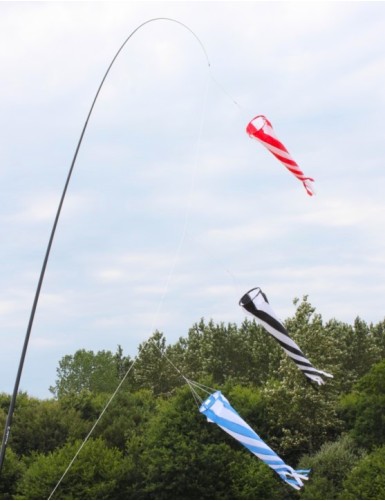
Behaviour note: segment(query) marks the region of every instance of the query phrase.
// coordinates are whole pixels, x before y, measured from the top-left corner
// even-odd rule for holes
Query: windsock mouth
[[[265,125],[266,123],[266,118],[262,115],[258,115],[251,121],[252,125],[256,128],[257,131],[261,130]]]
[[[244,306],[248,304],[253,302],[253,301],[259,294],[263,294],[261,289],[259,288],[261,287],[256,287],[251,289],[243,295],[239,301],[239,306]]]
[[[267,119],[264,115],[257,115],[249,122],[246,128],[246,132],[250,137],[255,138],[255,134],[261,131],[265,126],[270,124]]]

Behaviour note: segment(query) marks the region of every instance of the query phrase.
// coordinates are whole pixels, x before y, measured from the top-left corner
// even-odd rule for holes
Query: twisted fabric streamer
[[[220,391],[216,391],[209,396],[202,404],[199,409],[207,418],[208,422],[213,422],[238,441],[277,473],[281,479],[298,491],[303,485],[303,480],[308,480],[308,475],[311,470],[295,470],[284,462],[258,435],[241,417]]]
[[[240,300],[239,305],[256,318],[259,322],[278,342],[286,353],[296,364],[299,369],[303,372],[306,377],[320,385],[325,383],[321,376],[332,378],[332,375],[323,371],[316,369],[305,356],[299,347],[289,335],[287,331],[274,312],[271,307],[266,296],[258,286],[244,294]]]
[[[255,139],[262,143],[283,165],[303,183],[307,193],[311,196],[315,194],[314,190],[311,183],[315,180],[305,176],[286,148],[277,137],[272,127],[272,125],[264,115],[258,115],[252,119],[246,127],[246,131],[250,137]]]

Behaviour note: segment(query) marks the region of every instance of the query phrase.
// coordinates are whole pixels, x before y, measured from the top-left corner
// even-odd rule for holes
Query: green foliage
[[[373,366],[370,371],[357,382],[351,393],[343,397],[341,401],[341,411],[346,421],[351,429],[351,434],[359,445],[368,449],[380,445],[385,444],[385,359]]]
[[[239,329],[233,324],[224,325],[223,323],[216,325],[211,321],[206,325],[202,319],[199,324],[195,324],[190,331],[186,340],[179,340],[185,345],[185,358],[184,371],[194,379],[210,376],[216,384],[222,384],[229,379],[243,383],[258,385],[263,384],[277,367],[281,355],[281,351],[278,345],[266,332],[262,327],[246,320]]]
[[[306,295],[302,302],[298,304],[296,313],[293,317],[286,320],[285,325],[290,335],[298,344],[314,366],[327,372],[333,373],[332,369],[341,358],[341,349],[336,342],[335,332],[330,332],[324,328],[321,315],[315,313],[315,309],[307,300]],[[290,361],[287,356],[282,359],[284,364]],[[330,379],[325,378],[329,385]]]
[[[10,439],[0,483],[3,498],[24,499],[43,499],[48,497],[61,477],[66,473],[54,496],[61,499],[335,499],[346,497],[383,497],[383,462],[376,446],[385,444],[385,359],[385,322],[369,326],[358,317],[352,326],[334,319],[325,324],[305,296],[301,301],[295,299],[296,311],[284,324],[314,366],[335,375],[321,386],[310,383],[275,340],[257,322],[246,320],[240,326],[201,320],[173,345],[167,345],[165,336],[157,330],[146,342],[141,344],[134,365],[119,346],[116,352],[80,350],[60,360],[52,400],[41,400],[19,393]],[[223,392],[247,423],[292,467],[313,468],[309,478],[300,494],[288,486],[269,468],[239,443],[200,414],[182,375]],[[0,424],[4,424],[11,397],[0,393]],[[83,441],[97,421],[91,437],[83,447]],[[376,476],[374,482],[369,475],[374,471]]]
[[[231,476],[231,495],[230,499],[260,500],[265,499],[290,499],[291,489],[288,485],[283,483],[273,471],[268,466],[251,455],[240,452],[238,460],[231,465],[232,467],[229,473]]]
[[[319,386],[308,381],[288,356],[281,359],[277,378],[269,380],[262,390],[262,395],[264,402],[264,426],[261,432],[268,440],[270,445],[290,463],[296,463],[301,456],[306,453],[312,454],[326,441],[333,440],[341,433],[343,424],[339,418],[336,409],[339,397],[338,390],[333,380],[326,379],[325,385]],[[298,306],[294,317],[286,321],[286,327],[293,338],[316,367],[333,373],[333,359],[338,351],[329,332],[325,333],[322,326],[322,318],[318,315],[314,315],[314,309],[305,299]]]
[[[64,444],[68,437],[79,437],[84,429],[84,424],[79,414],[75,409],[71,408],[64,411],[64,407],[59,402],[52,400],[39,400],[22,393],[18,395],[12,426],[12,432],[10,435],[9,444],[18,455],[28,454],[30,451],[49,452]]]
[[[385,446],[378,448],[360,460],[356,465],[349,473],[343,485],[344,489],[339,499],[377,499],[381,500],[385,499]]]
[[[197,410],[190,392],[187,388],[183,388],[172,397],[166,400],[158,398],[157,411],[149,422],[144,434],[141,445],[135,436],[129,440],[127,446],[129,451],[133,446],[137,450],[139,445],[141,452],[139,460],[141,476],[137,478],[137,484],[127,494],[127,498],[152,499],[195,499],[204,498],[205,489],[213,490],[214,486],[205,481],[206,475],[210,474],[211,483],[214,475],[224,475],[218,468],[218,463],[225,458],[219,454],[219,459],[211,455],[211,463],[204,451],[206,445],[210,440],[209,432],[204,425],[204,420]],[[222,453],[228,449],[221,444]]]
[[[122,378],[122,374],[126,372],[130,364],[130,358],[124,357],[120,346],[115,354],[109,351],[100,351],[95,354],[93,351],[79,350],[73,355],[66,355],[59,363],[59,367],[57,371],[58,378],[55,386],[49,388],[54,396],[60,399],[68,395],[74,395],[84,391],[88,391],[94,393],[112,393],[117,387]]]
[[[236,499],[240,496],[244,499],[255,499],[256,494],[262,499],[273,499],[281,489],[280,480],[270,469],[260,462],[248,451],[216,426],[210,423],[198,412],[188,388],[182,388],[170,399],[158,401],[158,410],[149,421],[142,443],[138,445],[137,436],[129,439],[128,448],[132,453],[140,447],[139,468],[141,475],[136,477],[136,482],[126,492],[126,499]],[[246,401],[246,394],[241,387],[234,387],[231,392],[236,401],[243,401],[252,413],[253,404]]]
[[[310,500],[315,499],[338,499],[342,486],[344,480],[363,455],[363,450],[357,450],[353,441],[349,436],[342,436],[338,441],[324,443],[319,451],[313,455],[305,455],[301,460],[299,464],[299,468],[311,468],[310,478],[301,493],[301,498]]]
[[[0,477],[0,499],[12,499],[16,492],[16,488],[17,484],[23,476],[25,469],[25,465],[17,456],[10,447],[7,448],[7,454],[5,459]]]
[[[183,381],[168,360],[168,356],[166,344],[166,340],[161,332],[156,331],[146,342],[139,345],[139,353],[135,362],[135,369],[133,375],[136,388],[148,388],[156,395],[168,394],[175,386],[181,385]]]
[[[265,402],[263,398],[261,389],[253,386],[242,386],[238,384],[234,385],[231,382],[226,385],[224,385],[223,390],[226,395],[232,403],[233,406],[251,426],[255,425],[259,430],[265,418]]]
[[[338,417],[335,409],[336,399],[329,388],[316,389],[294,373],[292,379],[287,378],[280,382],[268,383],[262,391],[265,407],[263,435],[272,447],[290,463],[296,463],[301,455],[314,452],[326,441],[333,440],[341,432],[342,422]]]
[[[364,321],[357,317],[354,322],[354,326],[349,329],[344,339],[345,347],[344,346],[343,368],[346,380],[353,384],[367,372],[372,365],[381,359],[380,348],[376,343],[376,339],[373,335],[371,328]]]
[[[63,396],[59,401],[61,407],[67,411],[74,409],[80,415],[82,420],[92,422],[96,420],[102,411],[111,396],[104,393],[92,393],[88,390],[83,390],[76,394]]]
[[[101,436],[109,446],[115,447],[124,452],[126,451],[126,443],[131,437],[141,435],[144,431],[147,423],[151,417],[155,412],[157,404],[153,394],[150,390],[146,390],[142,389],[134,393],[122,392],[118,393],[115,398],[108,407],[108,413],[104,414],[95,431],[94,436]]]
[[[378,359],[384,359],[385,357],[385,320],[375,325],[371,324],[370,329],[378,355]]]
[[[59,499],[117,499],[116,495],[119,493],[120,485],[124,475],[124,463],[122,455],[118,450],[107,447],[103,440],[99,439],[89,439],[86,443],[55,492],[54,498]],[[46,455],[42,454],[36,454],[19,485],[19,493],[17,499],[47,499],[53,491],[72,460],[73,460],[82,442],[78,441],[72,444],[68,444]]]

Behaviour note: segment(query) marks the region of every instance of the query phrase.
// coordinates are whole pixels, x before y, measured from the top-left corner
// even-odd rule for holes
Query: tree
[[[361,459],[349,473],[343,484],[344,489],[341,495],[340,499],[377,499],[381,500],[385,499],[385,446],[382,446]]]
[[[65,408],[60,402],[52,400],[41,400],[29,396],[25,393],[19,393],[13,419],[12,433],[10,435],[9,443],[16,454],[21,455],[29,454],[33,451],[37,452],[49,452],[64,444],[69,437],[75,438],[79,438],[85,430],[84,425],[79,412],[72,408]]]
[[[85,390],[95,393],[113,393],[122,379],[122,374],[130,364],[130,357],[123,357],[120,345],[115,355],[110,351],[99,351],[95,354],[93,351],[79,350],[73,355],[66,355],[60,360],[57,372],[57,378],[55,386],[51,386],[50,390],[56,398],[60,399],[67,395],[77,394]]]
[[[325,389],[319,390],[300,378],[301,374],[292,369],[293,373],[282,381],[270,382],[263,388],[262,393],[264,404],[265,419],[261,432],[263,436],[269,438],[269,443],[290,465],[295,464],[304,453],[314,453],[324,442],[335,439],[342,432],[342,422],[335,411],[336,399],[331,390]]]
[[[332,380],[328,379],[322,387],[310,382],[286,354],[282,359],[275,379],[270,379],[262,390],[265,413],[265,427],[262,431],[268,436],[272,446],[286,459],[289,464],[295,464],[303,453],[314,453],[326,441],[334,440],[341,432],[343,424],[336,411],[336,407],[339,397],[338,389]],[[286,321],[286,326],[290,335],[298,344],[315,367],[332,372],[333,344],[329,331],[325,336],[321,315],[314,315],[315,310],[307,301],[306,296],[303,302],[299,304],[294,317]]]
[[[17,484],[23,476],[25,468],[24,464],[18,457],[10,447],[8,447],[0,477],[0,499],[4,500],[7,499],[14,499],[14,495],[16,494],[16,488]]]
[[[376,445],[385,445],[385,360],[373,366],[383,352],[383,335],[385,322],[369,326],[357,317],[353,326],[332,319],[325,324],[305,296],[302,301],[295,299],[296,313],[284,322],[290,334],[316,368],[332,373],[335,379],[325,379],[325,385],[319,386],[310,382],[265,329],[254,321],[246,320],[240,325],[200,321],[173,345],[167,345],[165,337],[157,330],[140,348],[134,364],[119,345],[117,352],[80,350],[63,358],[58,365],[56,385],[50,388],[56,399],[41,401],[20,392],[14,417],[13,430],[0,484],[4,496],[26,499],[46,498],[55,486],[94,424],[98,420],[92,436],[82,449],[54,495],[63,499],[203,499],[315,499],[381,493],[369,489],[369,464],[380,470],[382,464],[376,453]],[[292,467],[310,467],[312,471],[303,491],[298,493],[285,484],[274,472],[239,443],[200,414],[183,376],[212,388],[221,389],[245,421]],[[3,393],[0,397],[0,422],[4,422],[11,398]],[[354,491],[353,471],[362,476],[364,491]],[[101,414],[110,398],[129,371],[130,375],[110,402],[107,412]],[[363,448],[371,458],[364,462]]]
[[[233,324],[226,327],[223,323],[216,325],[211,320],[207,325],[203,318],[201,321],[193,326],[188,333],[187,339],[180,338],[178,345],[179,349],[183,348],[184,356],[178,358],[182,365],[183,372],[187,374],[189,378],[196,380],[209,375],[214,382],[221,385],[225,379],[225,375],[232,376],[238,365],[236,361],[235,350],[243,351],[234,339],[238,331]]]
[[[379,359],[378,361],[384,358],[385,358],[385,320],[382,321],[374,325],[370,325],[371,334],[373,337],[375,345],[378,351],[378,355]]]
[[[385,444],[385,359],[371,368],[369,372],[358,381],[350,394],[346,395],[342,398],[340,407],[342,416],[346,421],[353,437],[358,445],[368,449],[380,445]]]
[[[176,370],[172,365],[168,359],[169,351],[166,344],[166,339],[162,333],[157,331],[145,342],[139,345],[139,353],[135,361],[133,380],[134,378],[136,388],[148,388],[156,395],[168,394],[172,389],[183,384],[183,380]]]
[[[345,331],[344,342],[343,368],[345,381],[349,381],[352,385],[360,378],[367,373],[371,366],[380,360],[379,348],[376,344],[376,340],[372,331],[365,321],[357,317],[354,322],[354,324],[349,330]]]
[[[301,498],[310,500],[315,499],[338,499],[341,492],[344,480],[363,455],[364,451],[356,448],[352,439],[347,434],[334,442],[328,442],[322,445],[319,451],[312,455],[304,455],[299,464],[299,468],[310,468],[311,470],[309,481],[305,483],[305,485],[301,493]]]
[[[94,432],[94,436],[101,436],[109,447],[116,447],[124,453],[131,453],[127,449],[127,443],[133,436],[136,437],[145,433],[146,425],[156,410],[157,402],[151,390],[143,389],[134,392],[119,391],[109,406],[108,410],[103,416]]]
[[[128,456],[133,454],[136,465],[136,475],[134,468],[130,468],[130,479],[124,499],[236,499],[236,495],[247,499],[255,499],[256,493],[268,499],[276,499],[282,488],[282,482],[276,474],[235,440],[215,425],[208,423],[205,417],[200,413],[188,388],[184,387],[179,389],[170,399],[158,399],[157,411],[149,421],[141,437],[132,436],[127,445]],[[248,400],[252,393],[242,392],[237,396],[237,388],[232,389],[231,396],[238,402],[243,402],[244,407],[251,413],[254,403],[259,399]]]
[[[280,349],[276,342],[266,333],[263,328],[252,321],[245,320],[240,329],[234,324],[215,324],[212,320],[207,323],[202,319],[189,330],[187,338],[180,338],[174,349],[178,357],[179,366],[191,379],[198,380],[203,377],[210,377],[213,382],[220,385],[230,378],[233,381],[241,383],[259,385],[263,384],[278,366],[281,355]]]
[[[282,358],[284,355],[282,349],[276,341],[262,326],[257,324],[254,320],[250,322],[247,318],[242,324],[239,330],[239,338],[242,349],[240,352],[240,359],[239,366],[243,369],[244,377],[243,381],[256,386],[262,386],[270,379],[278,378],[278,371]]]
[[[132,436],[127,445],[128,451],[138,451],[139,446],[140,453],[137,459],[141,475],[138,475],[137,482],[127,494],[128,499],[195,499],[203,498],[214,489],[213,478],[209,487],[204,479],[210,470],[220,478],[221,474],[216,465],[220,461],[211,456],[212,462],[209,469],[208,459],[201,450],[210,442],[208,432],[204,425],[204,420],[197,410],[194,400],[188,388],[184,387],[178,390],[173,397],[166,399],[157,399],[157,410],[149,421],[139,443],[136,436]]]
[[[293,301],[297,308],[293,317],[286,320],[285,325],[290,335],[298,344],[305,355],[312,363],[315,367],[332,373],[332,368],[340,362],[341,354],[341,349],[336,339],[336,332],[325,329],[323,323],[322,316],[316,313],[316,309],[309,303],[305,295],[300,303],[297,298]],[[288,356],[284,356],[284,362],[288,360]],[[330,379],[325,378],[328,385],[330,383]]]
[[[293,489],[285,483],[265,464],[254,456],[240,453],[236,463],[232,463],[230,472],[231,476],[231,495],[230,499],[260,500],[265,499],[291,499]]]
[[[54,498],[59,499],[119,499],[119,495],[124,476],[124,463],[122,453],[114,448],[108,448],[101,438],[91,439],[87,441],[55,492]],[[69,443],[51,453],[34,455],[26,472],[19,485],[19,499],[47,499],[52,493],[62,476],[80,448],[81,442],[77,441],[71,444]]]

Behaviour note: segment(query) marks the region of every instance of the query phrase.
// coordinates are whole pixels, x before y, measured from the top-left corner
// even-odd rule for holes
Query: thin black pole
[[[57,211],[47,247],[39,279],[31,311],[20,360],[19,365],[4,431],[0,454],[0,475],[2,469],[7,445],[10,434],[13,416],[21,377],[30,336],[36,311],[41,290],[49,257],[58,222],[68,187],[70,181],[77,157],[89,120],[102,87],[113,64],[126,44],[135,33],[142,27],[148,23],[161,20],[174,22],[186,28],[197,40],[201,46],[206,56],[208,66],[211,66],[205,49],[202,43],[194,32],[185,24],[175,19],[159,17],[148,20],[139,25],[125,40],[113,58],[105,73],[96,93],[81,133],[67,177]]]

